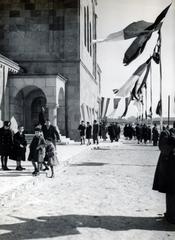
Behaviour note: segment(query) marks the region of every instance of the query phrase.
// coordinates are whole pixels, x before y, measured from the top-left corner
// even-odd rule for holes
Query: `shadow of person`
[[[80,234],[79,229],[82,228],[99,228],[108,230],[113,231],[125,231],[135,229],[139,230],[160,231],[175,231],[175,225],[169,224],[162,218],[156,217],[142,217],[120,216],[100,216],[78,215],[64,215],[60,216],[45,216],[39,217],[35,219],[31,219],[15,217],[20,222],[9,224],[0,225],[1,232],[8,231],[0,235],[0,239],[6,240],[19,239],[17,240],[36,239],[41,239],[71,235]]]

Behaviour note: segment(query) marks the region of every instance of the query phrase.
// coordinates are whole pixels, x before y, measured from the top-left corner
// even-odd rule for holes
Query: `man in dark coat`
[[[142,128],[138,123],[135,128],[137,141],[138,141],[138,145],[141,141],[142,135]]]
[[[44,124],[42,128],[43,134],[45,139],[50,138],[52,139],[52,142],[56,148],[56,141],[60,141],[60,137],[58,132],[55,126],[51,125],[51,123],[49,119],[47,119],[45,123],[45,126]]]
[[[99,143],[98,139],[99,133],[99,126],[96,120],[94,120],[93,127],[93,141],[94,145],[96,142],[98,144]]]
[[[89,122],[87,122],[86,131],[86,138],[88,141],[87,145],[90,145],[91,143],[90,138],[91,140],[92,131],[92,127]]]
[[[108,132],[110,139],[111,143],[114,141],[115,137],[115,133],[114,124],[110,123],[110,125],[108,127]]]
[[[168,222],[175,223],[175,173],[174,175],[175,169],[175,122],[173,128],[169,130],[164,128],[160,135],[159,144],[160,154],[158,162],[155,173],[153,185],[153,190],[156,190],[163,193],[166,193],[166,211],[165,216]]]
[[[85,130],[86,128],[84,122],[85,121],[81,121],[81,122],[78,128],[80,135],[81,146],[83,144],[85,144]]]
[[[11,125],[10,121],[4,121],[4,124],[2,128],[0,128],[0,151],[2,167],[3,170],[6,171],[10,170],[7,166],[8,157],[10,156],[12,152],[13,142],[13,133],[11,129],[10,130],[10,125]]]
[[[157,127],[157,126],[155,123],[154,126],[152,130],[152,134],[153,146],[157,146],[157,144],[159,137],[159,133]]]
[[[120,137],[120,131],[121,133],[120,125],[116,122],[114,126],[115,136],[115,141],[119,141]]]

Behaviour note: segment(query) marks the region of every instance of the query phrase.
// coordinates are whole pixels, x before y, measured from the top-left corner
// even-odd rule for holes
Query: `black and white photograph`
[[[0,240],[171,240],[175,240],[175,0],[4,0],[0,0]]]

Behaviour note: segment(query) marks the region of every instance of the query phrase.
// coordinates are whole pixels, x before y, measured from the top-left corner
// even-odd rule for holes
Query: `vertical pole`
[[[150,117],[151,121],[150,126],[151,124],[151,130],[152,128],[153,123],[152,116],[152,108],[153,110],[152,106],[153,108],[152,103],[152,66],[150,61]],[[151,135],[151,142],[152,140],[152,133]]]
[[[162,130],[163,124],[163,118],[162,111],[163,113],[162,108],[162,104],[163,106],[162,99],[162,68],[161,53],[161,41],[162,43],[161,34],[161,30],[159,30],[159,34],[160,48],[160,65],[159,63],[160,69],[160,102],[161,106],[160,117],[160,130]]]
[[[169,128],[170,120],[170,95],[168,95],[168,126]]]
[[[147,85],[145,88],[145,121],[147,125]]]

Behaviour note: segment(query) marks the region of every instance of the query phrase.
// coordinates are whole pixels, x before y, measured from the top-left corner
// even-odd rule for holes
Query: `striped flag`
[[[117,109],[120,101],[122,99],[120,98],[114,98],[114,109]]]
[[[102,39],[92,40],[93,45],[95,43],[96,43],[112,41],[116,41],[125,40],[136,37],[137,36],[148,31],[147,28],[153,24],[154,23],[147,22],[142,20],[140,21],[134,22],[125,27],[124,29],[120,31],[114,32],[108,35],[106,38]]]
[[[123,115],[120,117],[122,118],[126,116],[128,109],[130,103],[132,99],[131,96],[130,97],[126,97],[125,100],[125,109]]]
[[[143,52],[148,41],[152,35],[153,32],[157,30],[161,30],[160,29],[162,25],[162,22],[161,22],[166,15],[168,11],[171,4],[170,4],[162,11],[156,19],[155,22],[146,28],[144,33],[139,35],[132,43],[129,47],[125,53],[123,61],[124,65],[128,65],[130,63],[135,59]]]
[[[139,66],[133,74],[118,91],[116,94],[116,96],[121,97],[128,97],[137,81],[143,73],[145,70],[147,66],[147,65],[151,59],[150,57],[146,62]]]
[[[101,119],[105,117],[106,117],[106,116],[108,109],[110,101],[110,98],[101,97]]]

